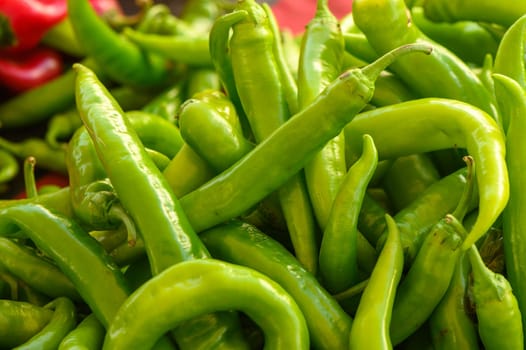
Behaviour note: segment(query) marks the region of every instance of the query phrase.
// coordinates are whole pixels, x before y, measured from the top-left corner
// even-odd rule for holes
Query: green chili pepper
[[[440,179],[440,175],[428,154],[422,153],[399,157],[393,161],[389,168],[384,174],[382,182],[382,186],[385,190],[392,204],[395,211],[401,210],[415,200],[432,184]]]
[[[267,16],[270,29],[274,38],[273,43],[273,49],[276,60],[277,69],[278,69],[283,89],[283,93],[287,102],[289,113],[293,114],[297,113],[299,109],[298,102],[298,89],[295,78],[287,62],[287,59],[282,42],[282,32],[271,8],[268,3],[263,2],[261,5]]]
[[[497,73],[506,75],[514,79],[524,88],[526,87],[526,66],[523,55],[524,49],[524,41],[526,26],[526,15],[519,18],[507,29],[499,43],[498,49],[495,56],[494,68],[494,72]]]
[[[186,96],[191,97],[206,90],[221,90],[221,83],[219,79],[219,76],[216,71],[212,68],[195,68],[189,70],[186,92]]]
[[[285,78],[285,63],[277,47],[279,38],[275,37],[275,27],[273,29],[271,12],[267,11],[254,0],[244,0],[237,3],[234,11],[242,11],[247,14],[243,19],[232,25],[232,34],[229,43],[234,81],[243,109],[246,114],[251,130],[257,143],[261,142],[265,139],[288,119],[292,111],[288,106],[298,103],[290,101],[297,98],[291,90],[290,79]],[[301,172],[289,179],[279,190],[280,202],[297,257],[313,272],[317,268],[316,239],[316,228],[303,174]]]
[[[391,315],[399,282],[401,278],[404,263],[402,246],[398,229],[392,217],[386,215],[386,220],[388,228],[388,237],[386,242],[382,249],[375,266],[360,299],[360,302],[353,323],[350,334],[350,338],[349,349],[385,349],[392,348],[389,331],[389,326],[391,322]]]
[[[213,167],[187,144],[184,144],[178,153],[172,158],[167,166],[163,171],[163,175],[168,183],[175,196],[179,198],[193,191],[203,184],[212,179],[215,174]]]
[[[428,318],[445,293],[448,287],[461,252],[462,236],[458,231],[456,219],[452,218],[447,218],[439,221],[426,236],[414,260],[411,264],[407,273],[399,285],[392,312],[392,317],[390,327],[390,333],[393,344],[398,344],[418,329]]]
[[[36,137],[32,137],[26,138],[18,142],[9,140],[5,138],[0,138],[0,147],[11,153],[20,159],[24,159],[28,157],[34,157],[38,163],[38,166],[42,168],[64,174],[66,173],[65,153],[63,149],[58,149],[54,148],[44,140]]]
[[[465,62],[481,65],[487,53],[495,56],[499,42],[486,28],[475,21],[455,21],[455,23],[439,23],[431,21],[424,12],[424,8],[420,6],[413,6],[411,9],[411,17],[418,28],[431,39],[442,45],[454,53]]]
[[[244,137],[242,127],[234,106],[228,98],[221,92],[217,90],[206,90],[193,95],[190,99],[186,100],[180,109],[179,120],[181,135],[191,148],[208,162],[216,172],[221,172],[233,164],[252,149],[253,145]]]
[[[461,20],[467,20],[481,22],[496,23],[508,27],[516,20],[526,12],[526,4],[520,1],[506,0],[495,2],[489,0],[479,1],[464,0],[460,1],[454,0],[450,1],[436,0],[426,0],[423,4],[426,16],[434,21],[438,21],[455,22]]]
[[[358,218],[358,229],[360,231],[370,244],[375,245],[384,232],[386,227],[385,222],[385,215],[387,212],[385,208],[375,199],[368,193],[366,192],[363,199]]]
[[[209,46],[209,40],[208,35],[203,34],[199,35],[169,35],[163,34],[145,33],[126,27],[123,31],[123,35],[133,43],[147,52],[161,56],[179,63],[185,64],[190,66],[205,67],[211,66],[212,64],[208,48]]]
[[[380,159],[391,158],[406,155],[456,147],[467,148],[467,152],[475,159],[479,196],[479,217],[462,247],[466,249],[483,235],[501,213],[509,198],[509,189],[508,172],[505,160],[504,138],[501,130],[494,120],[481,110],[463,102],[445,99],[430,98],[410,101],[361,113],[345,128],[349,157],[361,147],[356,141],[358,135],[369,134],[374,138]],[[418,139],[408,136],[413,134],[418,135]],[[407,135],[402,139],[398,135]]]
[[[524,256],[526,248],[521,233],[526,222],[522,214],[526,198],[520,189],[523,185],[525,180],[522,168],[525,161],[523,150],[524,145],[523,134],[526,129],[526,124],[523,120],[523,116],[526,110],[526,94],[524,89],[514,80],[504,75],[494,74],[495,86],[501,93],[501,103],[502,115],[507,117],[509,121],[506,137],[506,148],[507,152],[506,159],[508,163],[511,196],[502,216],[504,253],[505,253],[506,275],[510,282],[519,304],[524,306],[526,302],[526,282],[524,278],[526,271],[524,264]],[[526,325],[526,313],[524,313],[522,322]]]
[[[423,97],[440,97],[456,99],[477,106],[494,117],[498,114],[491,95],[471,69],[453,53],[424,35],[411,19],[411,13],[405,4],[403,0],[358,0],[353,2],[352,14],[357,26],[361,29],[376,52],[380,54],[400,45],[417,42],[424,43],[433,47],[433,52],[427,60],[417,56],[405,57],[395,63],[390,69],[414,91]]]
[[[18,175],[19,171],[19,164],[17,159],[9,152],[5,150],[0,150],[0,182],[1,186],[2,186],[12,180]]]
[[[234,221],[214,227],[201,233],[200,236],[214,258],[249,267],[264,274],[281,285],[294,299],[302,311],[308,326],[312,344],[315,348],[324,349],[338,349],[345,348],[348,340],[347,336],[351,327],[351,319],[311,273],[282,245],[253,226],[239,221]]]
[[[262,328],[265,334],[265,349],[309,349],[309,335],[303,314],[292,297],[278,284],[264,275],[252,269],[212,259],[201,259],[186,261],[173,265],[151,279],[133,293],[127,301],[120,309],[105,338],[103,349],[121,349],[133,347],[149,348],[159,336],[178,325],[182,322],[200,315],[221,310],[240,309]],[[156,307],[159,301],[163,299],[163,308]]]
[[[75,74],[73,70],[69,69],[58,77],[44,84],[17,95],[7,100],[0,103],[0,124],[3,129],[21,128],[35,125],[49,118],[55,114],[65,111],[74,106],[75,102],[74,89]],[[92,58],[88,57],[80,62],[89,67],[99,75],[101,80],[107,82],[108,79],[98,66],[94,62]]]
[[[123,37],[100,18],[87,0],[68,1],[68,14],[77,38],[81,42],[87,53],[112,79],[123,84],[139,87],[154,86],[162,86],[170,81],[172,71],[166,59],[158,56],[145,54],[140,48]]]
[[[71,281],[52,263],[43,258],[38,256],[29,248],[21,245],[7,238],[0,237],[0,252],[1,260],[0,264],[13,274],[35,289],[53,298],[64,296],[76,301],[80,300],[80,296]]]
[[[240,10],[225,14],[216,19],[210,31],[209,48],[213,66],[218,74],[221,82],[227,95],[235,105],[238,112],[242,118],[245,131],[249,129],[243,109],[241,105],[240,98],[236,87],[231,59],[231,52],[229,43],[230,37],[230,30],[234,24],[244,19],[249,15],[245,10]]]
[[[53,310],[53,315],[47,324],[36,334],[24,343],[19,345],[14,349],[21,350],[37,349],[48,350],[52,350],[57,349],[61,341],[67,333],[75,327],[76,323],[76,313],[75,306],[71,300],[65,297],[58,297],[43,307]]]
[[[117,103],[91,70],[79,64],[75,64],[74,68],[77,72],[76,90],[77,104],[81,118],[92,140],[100,160],[122,205],[136,224],[144,243],[154,276],[170,266],[186,260],[208,258],[209,254],[186,217],[178,200],[170,189],[169,184],[147,155],[137,134]],[[209,336],[218,342],[231,342],[232,346],[243,348],[243,341],[234,321],[237,315],[229,313],[229,323],[225,324],[218,318],[217,323],[209,325],[211,330],[221,330],[222,334],[218,335],[210,332]],[[193,337],[195,331],[191,320],[174,330],[179,345],[195,348],[199,343],[209,341],[206,337]],[[105,118],[100,118],[101,112],[105,112]],[[146,208],[143,203],[151,203]],[[150,226],[155,221],[155,227]]]
[[[2,299],[0,299],[0,345],[4,348],[13,348],[27,341],[33,336],[46,326],[53,315],[53,311],[51,309],[38,306],[26,302]]]
[[[328,86],[343,72],[343,62],[344,44],[342,34],[336,18],[329,9],[327,1],[323,0],[318,0],[315,16],[310,20],[302,37],[299,60],[298,73],[298,98],[300,108],[305,108]],[[347,169],[345,162],[343,133],[328,142],[322,150],[314,156],[313,160],[305,165],[305,178],[312,205],[318,224],[323,231],[326,227],[331,207]]]
[[[93,350],[97,350],[102,348],[104,338],[106,330],[93,313],[92,313],[87,316],[72,330],[63,338],[58,347],[58,350],[76,349]]]
[[[467,252],[472,269],[473,283],[471,286],[471,295],[474,301],[478,324],[478,332],[485,349],[520,349],[524,348],[524,338],[521,311],[516,298],[508,281],[503,275],[491,271],[484,263],[475,245]]]
[[[467,295],[469,267],[469,262],[465,253],[463,253],[457,262],[448,290],[432,313],[429,319],[429,323],[432,341],[434,348],[438,350],[475,350],[479,349],[478,336],[475,324],[468,314],[468,299]]]
[[[73,221],[66,217],[54,214],[42,206],[33,204],[20,204],[0,210],[3,223],[7,222],[16,225],[33,241],[36,246],[55,261],[57,265],[72,282],[83,299],[87,303],[103,324],[108,325],[111,321],[116,311],[128,294],[128,288],[122,274],[111,261],[100,245]],[[92,279],[85,276],[93,276],[98,282],[94,283]],[[104,288],[99,287],[104,284]]]
[[[361,156],[350,168],[344,178],[332,206],[325,230],[324,230],[319,253],[320,276],[325,287],[332,293],[338,293],[350,287],[359,281],[357,258],[357,223],[363,197],[377,164],[377,154],[373,139],[367,135],[363,135],[363,151]]]
[[[406,46],[390,53],[374,63],[362,69],[353,69],[345,72],[323,91],[317,99],[290,119],[239,161],[221,174],[198,189],[182,197],[181,203],[194,229],[198,232],[241,214],[282,185],[302,168],[308,160],[330,140],[340,133],[345,125],[353,119],[355,114],[362,109],[374,90],[373,81],[381,71],[401,54],[428,49],[418,46]],[[324,122],[318,124],[320,117]],[[262,177],[266,181],[259,181]]]
[[[371,104],[378,107],[385,106],[411,100],[416,98],[415,93],[409,89],[405,83],[400,80],[397,76],[391,73],[384,71],[378,78],[375,85],[375,92],[371,100]]]
[[[145,112],[158,115],[175,124],[177,115],[179,108],[183,101],[184,95],[184,91],[186,79],[179,80],[170,87],[160,93],[141,109]]]
[[[84,127],[80,127],[74,134],[68,144],[68,148],[66,152],[66,160],[68,171],[70,187],[71,201],[75,214],[83,224],[87,225],[92,229],[101,229],[112,228],[123,218],[117,210],[112,208],[116,203],[116,198],[112,187],[106,180],[106,172],[97,156],[96,151],[87,131]],[[151,148],[171,157],[175,155],[182,146],[183,142],[177,127],[168,121],[158,116],[143,111],[130,111],[126,113],[127,118],[141,138],[141,142],[147,147]]]

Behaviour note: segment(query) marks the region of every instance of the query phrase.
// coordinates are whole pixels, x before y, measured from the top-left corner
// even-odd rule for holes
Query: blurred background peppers
[[[0,2],[0,86],[4,87],[8,92],[19,93],[38,86],[60,75],[64,70],[64,62],[68,55],[76,53],[76,51],[65,51],[67,46],[80,47],[74,41],[74,37],[68,34],[71,30],[67,10],[66,0],[8,0]],[[106,18],[125,15],[118,0],[89,0],[97,14]],[[71,42],[63,42],[67,37]]]

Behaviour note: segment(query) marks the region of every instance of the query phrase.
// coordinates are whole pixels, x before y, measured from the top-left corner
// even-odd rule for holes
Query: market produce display
[[[141,0],[132,14],[114,0],[25,0],[0,3],[0,349],[463,349],[523,349],[526,324],[525,148],[526,118],[526,3],[522,1],[352,0],[352,8],[342,15],[329,0],[317,0],[304,29],[283,26],[283,4],[250,0],[188,0],[175,11],[164,2]]]

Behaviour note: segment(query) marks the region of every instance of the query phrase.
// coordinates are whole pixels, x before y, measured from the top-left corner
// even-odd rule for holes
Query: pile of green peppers
[[[336,19],[326,0],[318,0],[315,13],[303,32],[297,35],[280,28],[268,3],[254,1],[189,0],[177,15],[165,5],[147,0],[138,14],[116,26],[96,14],[88,0],[67,0],[70,35],[63,46],[82,47],[84,55],[74,59],[69,70],[53,80],[0,102],[0,289],[0,349],[12,349],[368,349],[523,349],[526,324],[526,137],[526,2],[513,0],[354,0],[349,15]],[[42,186],[38,179],[48,172],[63,175],[66,184]],[[12,198],[13,191],[22,188],[25,195]]]

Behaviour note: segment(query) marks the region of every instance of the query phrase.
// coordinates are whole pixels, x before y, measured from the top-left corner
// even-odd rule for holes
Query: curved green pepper
[[[59,297],[44,306],[44,308],[53,309],[53,315],[47,324],[36,334],[24,343],[19,345],[14,349],[21,350],[39,349],[46,350],[53,350],[57,349],[60,343],[67,333],[75,327],[76,323],[76,311],[75,306],[71,300],[65,297]]]
[[[450,98],[462,101],[478,107],[495,117],[497,116],[497,110],[491,95],[473,71],[461,60],[449,50],[428,38],[422,32],[411,19],[411,13],[405,4],[404,0],[355,0],[352,7],[353,17],[357,25],[363,32],[374,49],[380,54],[400,45],[412,43],[424,43],[433,47],[433,53],[424,59],[416,55],[404,57],[391,66],[391,70],[414,91],[423,97],[435,97]]]
[[[34,305],[28,302],[10,300],[6,299],[0,299],[0,345],[3,348],[13,348],[27,341],[41,330],[49,321],[53,315],[52,309]]]
[[[302,311],[308,326],[312,344],[315,348],[324,349],[338,349],[345,348],[348,340],[347,336],[351,327],[351,318],[321,285],[314,275],[303,267],[295,257],[282,245],[253,226],[239,221],[234,221],[214,227],[201,233],[200,236],[214,258],[241,265],[254,269],[264,274],[281,285],[294,299]]]
[[[403,253],[399,232],[395,222],[390,216],[386,215],[386,219],[388,230],[388,237],[386,242],[382,249],[374,268],[363,291],[351,330],[350,335],[349,350],[372,349],[387,349],[392,347],[389,331],[389,326],[391,322],[391,316],[396,293],[402,274],[404,262]]]
[[[98,320],[95,315],[92,313],[87,316],[72,330],[63,338],[59,345],[58,350],[76,349],[91,350],[98,350],[102,348],[104,338],[106,331],[102,324]]]
[[[325,287],[332,293],[338,293],[359,282],[357,258],[358,238],[357,223],[363,197],[377,164],[377,154],[373,139],[368,135],[363,135],[363,151],[360,157],[349,169],[346,175],[334,200],[322,239],[319,253],[320,277]]]
[[[479,192],[479,215],[475,224],[463,245],[464,251],[485,233],[501,213],[507,203],[509,196],[509,188],[508,171],[505,159],[504,135],[494,119],[482,110],[462,102],[448,99],[429,98],[405,102],[361,113],[345,128],[349,156],[355,160],[361,146],[357,141],[359,135],[368,134],[374,138],[380,159],[450,148],[467,148],[467,152],[474,158]],[[408,135],[402,139],[398,135]],[[418,138],[408,136],[418,134]]]
[[[122,307],[109,329],[105,338],[103,349],[150,348],[158,337],[186,320],[215,311],[237,309],[243,311],[262,328],[265,334],[265,349],[309,349],[308,329],[301,311],[292,297],[278,284],[264,275],[252,269],[212,259],[202,259],[183,262],[173,265],[151,279],[136,290]],[[163,308],[156,307],[161,299],[163,303]]]

